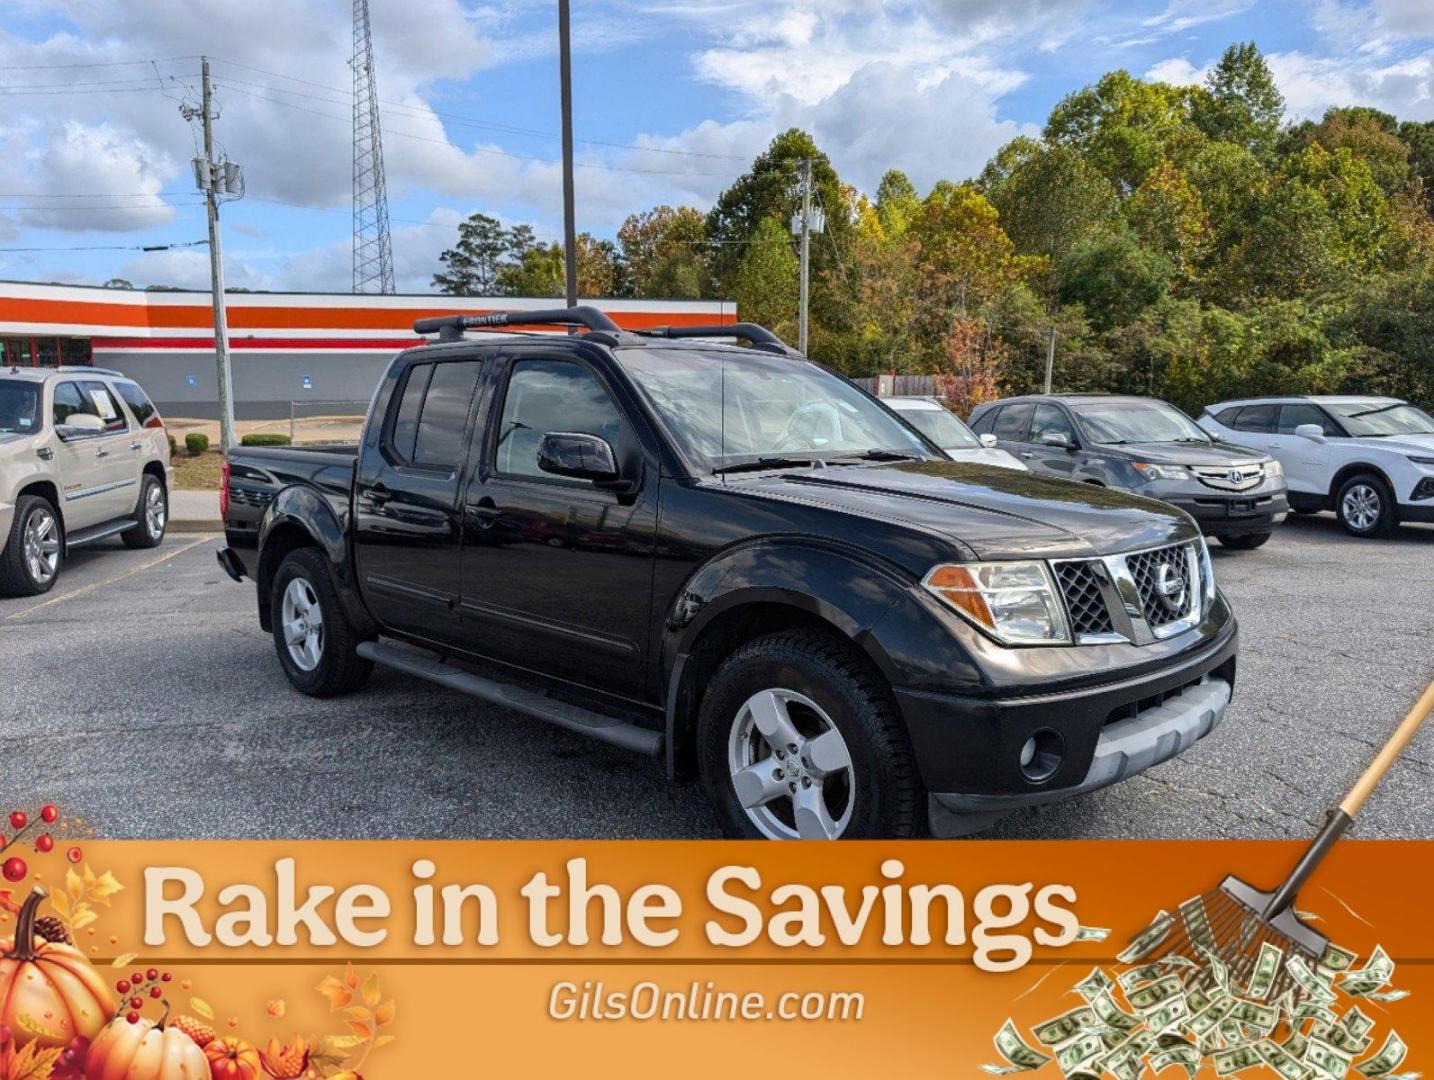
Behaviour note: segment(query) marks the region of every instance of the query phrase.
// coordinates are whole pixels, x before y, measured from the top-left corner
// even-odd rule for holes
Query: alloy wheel
[[[146,525],[151,536],[157,538],[163,535],[167,519],[167,506],[163,490],[158,484],[152,484],[149,488],[146,498],[145,507],[145,515]]]
[[[48,508],[38,507],[30,515],[25,526],[23,542],[23,552],[27,571],[36,585],[47,585],[57,575],[60,557],[60,539],[56,518]]]
[[[774,839],[836,839],[843,835],[851,821],[855,800],[854,766],[846,742],[828,714],[810,698],[789,689],[774,688],[755,693],[743,704],[733,721],[728,743],[728,762],[731,781],[738,800],[749,820],[764,836]]]
[[[1343,497],[1342,508],[1345,519],[1358,532],[1367,532],[1373,529],[1379,521],[1382,508],[1380,494],[1370,484],[1358,483],[1349,488]]]
[[[291,660],[301,671],[310,672],[316,669],[322,660],[324,641],[324,630],[321,606],[312,585],[304,578],[294,578],[286,587],[282,601],[281,620],[285,640]]]

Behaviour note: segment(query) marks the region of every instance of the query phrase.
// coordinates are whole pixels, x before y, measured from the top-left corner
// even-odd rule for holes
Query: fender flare
[[[831,625],[867,657],[889,683],[895,683],[895,665],[871,632],[887,612],[908,594],[914,582],[908,574],[889,562],[838,544],[801,537],[766,537],[722,550],[689,576],[662,624],[659,657],[661,685],[665,687],[665,739],[669,774],[677,772],[677,753],[697,703],[692,696],[691,659],[705,632],[723,616],[754,605],[777,605],[791,608]]]
[[[329,501],[312,487],[293,485],[281,490],[266,508],[258,526],[257,549],[259,554],[255,577],[258,589],[261,615],[267,611],[266,587],[277,567],[276,558],[267,552],[272,535],[280,529],[297,528],[307,535],[324,554],[337,592],[349,618],[357,628],[371,628],[374,624],[360,596],[344,523]]]

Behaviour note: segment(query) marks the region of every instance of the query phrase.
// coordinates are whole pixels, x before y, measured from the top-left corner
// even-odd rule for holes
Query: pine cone
[[[70,944],[72,940],[66,926],[57,916],[43,916],[35,920],[34,927],[35,933],[52,943]]]

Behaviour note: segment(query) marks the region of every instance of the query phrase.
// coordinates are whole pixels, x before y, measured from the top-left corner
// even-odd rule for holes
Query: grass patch
[[[175,489],[204,490],[218,490],[221,483],[221,471],[225,456],[219,451],[208,451],[193,457],[183,453],[172,456],[172,463],[175,470]]]

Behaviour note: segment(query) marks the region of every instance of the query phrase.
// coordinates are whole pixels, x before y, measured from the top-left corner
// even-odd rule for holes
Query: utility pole
[[[562,141],[565,263],[565,293],[567,306],[571,307],[577,304],[577,249],[575,215],[570,20],[570,0],[558,0],[560,60],[561,136]]]
[[[236,446],[232,375],[228,345],[222,248],[218,211],[220,189],[233,194],[243,193],[239,166],[214,159],[213,121],[216,117],[213,108],[209,60],[201,57],[202,103],[198,112],[189,104],[182,105],[180,111],[186,120],[201,119],[203,135],[203,157],[193,161],[196,184],[205,195],[208,224],[208,243],[211,266],[211,284],[221,449],[227,452]]]
[[[1047,354],[1044,383],[1044,393],[1048,395],[1052,393],[1053,372],[1056,337],[1056,330],[1053,325],[1049,330]]]
[[[802,192],[799,257],[800,262],[798,351],[805,356],[808,347],[809,290],[811,194],[812,163],[810,157],[802,161]]]

